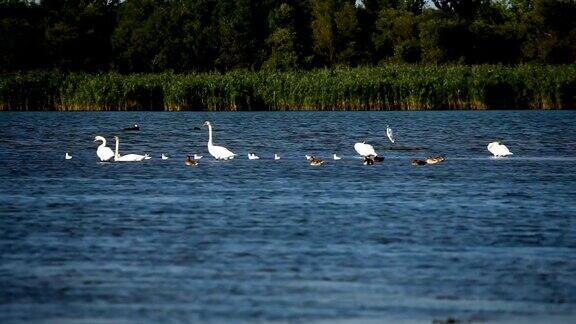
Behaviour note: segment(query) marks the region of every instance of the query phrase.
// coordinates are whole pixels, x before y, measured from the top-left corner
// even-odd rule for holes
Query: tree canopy
[[[0,0],[0,72],[52,68],[70,71],[117,71],[122,73],[171,71],[179,72],[227,71],[237,69],[261,70],[286,70],[341,66],[375,65],[385,62],[396,62],[429,64],[458,63],[467,64],[576,63],[576,0],[403,0],[105,0],[54,0],[34,1]]]

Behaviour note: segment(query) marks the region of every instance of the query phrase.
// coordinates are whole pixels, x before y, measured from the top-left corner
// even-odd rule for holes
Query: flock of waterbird
[[[105,138],[101,136],[96,136],[93,142],[101,142],[97,149],[96,153],[101,162],[137,162],[150,159],[152,158],[146,154],[131,154],[121,155],[119,151],[119,137],[115,135],[115,151],[106,146],[107,142]],[[237,155],[225,147],[219,146],[213,144],[213,132],[211,122],[205,121],[203,125],[208,128],[208,137],[207,148],[210,155],[218,160],[229,160],[234,159]],[[384,157],[378,155],[373,146],[364,142],[359,142],[354,145],[355,150],[361,157],[364,165],[372,165],[378,162],[384,161]],[[500,142],[490,142],[487,147],[488,151],[496,157],[504,157],[512,154],[508,148]],[[446,160],[443,156],[431,156],[423,160],[417,159],[411,160],[411,164],[415,166],[437,164]],[[185,165],[192,166],[198,165],[198,161],[204,157],[195,153],[193,156],[186,156]],[[325,161],[309,154],[304,156],[311,166],[319,166],[323,165]],[[394,135],[392,129],[386,125],[386,134],[391,143],[395,143]],[[126,131],[140,131],[139,125],[135,125],[124,129]],[[261,158],[253,153],[248,153],[248,160],[257,160]],[[334,153],[332,157],[334,161],[343,159]],[[72,159],[72,156],[66,151],[65,160]],[[161,153],[161,159],[166,160],[170,158],[166,155]],[[280,160],[280,156],[275,152],[273,159]]]

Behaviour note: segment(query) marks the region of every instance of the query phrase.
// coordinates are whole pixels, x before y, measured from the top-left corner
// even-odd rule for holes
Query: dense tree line
[[[514,64],[531,62],[555,64],[576,62],[576,1],[572,0],[421,0],[150,0],[54,0],[34,1],[0,0],[0,71],[55,68],[67,71],[82,71],[154,72],[225,71],[237,69],[261,70],[288,70],[321,67],[372,65],[388,62],[437,64],[446,63],[479,64]]]

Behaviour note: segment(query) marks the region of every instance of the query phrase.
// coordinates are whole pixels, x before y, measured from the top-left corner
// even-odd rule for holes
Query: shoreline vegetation
[[[389,64],[375,67],[320,69],[306,71],[278,72],[238,70],[225,73],[198,73],[184,74],[166,73],[125,75],[113,72],[97,74],[44,71],[13,72],[0,75],[0,111],[246,111],[267,110],[274,111],[319,110],[474,110],[497,109],[576,109],[576,65],[520,65],[514,66],[492,65],[463,66],[457,65],[413,65]]]
[[[576,109],[576,11],[576,0],[288,0],[277,1],[235,0],[188,0],[36,1],[10,0],[0,3],[0,111],[51,110],[55,111],[148,110],[164,111],[341,110],[453,110],[515,109]]]

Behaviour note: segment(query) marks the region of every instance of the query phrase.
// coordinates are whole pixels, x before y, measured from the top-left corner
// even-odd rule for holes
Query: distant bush
[[[462,66],[412,65],[388,64],[383,66],[284,72],[264,71],[255,72],[242,70],[227,73],[181,74],[168,73],[123,75],[115,73],[94,74],[41,71],[0,75],[0,110],[222,110],[226,111],[243,110],[418,110],[463,109],[576,109],[576,65],[523,65],[512,67],[497,65]]]

